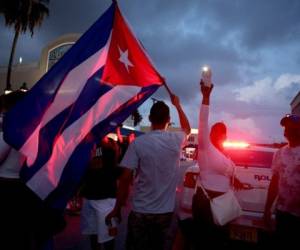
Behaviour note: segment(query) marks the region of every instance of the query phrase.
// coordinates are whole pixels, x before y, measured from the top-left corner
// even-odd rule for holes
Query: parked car
[[[271,167],[273,155],[276,149],[267,147],[262,147],[249,145],[244,147],[225,147],[225,154],[230,157],[237,167],[235,173],[239,180],[240,180],[251,185],[251,189],[236,191],[236,195],[243,210],[243,215],[230,223],[229,230],[229,235],[232,240],[236,240],[254,243],[262,242],[268,240],[269,233],[264,226],[263,219],[263,212],[266,200],[267,193],[271,178]],[[178,186],[177,191],[178,202],[177,205],[178,216],[181,221],[192,217],[192,197],[195,191],[197,178],[199,174],[199,168],[196,161],[186,161],[181,165],[183,174]]]
[[[230,235],[231,239],[263,244],[269,240],[269,232],[263,222],[263,213],[267,196],[268,189],[272,175],[271,166],[274,153],[277,149],[266,147],[251,146],[244,148],[226,148],[226,152],[236,165],[236,175],[241,182],[249,183],[253,187],[249,190],[242,190],[236,191],[236,195],[243,210],[243,215],[234,221],[230,223]]]

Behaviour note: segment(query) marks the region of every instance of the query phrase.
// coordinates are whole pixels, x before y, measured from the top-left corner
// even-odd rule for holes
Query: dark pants
[[[167,236],[172,219],[174,213],[156,214],[146,214],[134,212],[129,213],[128,222],[127,245],[127,250],[161,250],[165,249]]]
[[[225,226],[220,227],[214,224],[210,206],[210,201],[206,197],[203,192],[201,188],[197,188],[196,193],[193,198],[192,208],[193,216],[195,231],[193,238],[194,244],[196,249],[201,249],[205,246],[217,247],[224,246],[227,236],[227,227]],[[206,190],[210,198],[214,198],[225,193]]]
[[[38,249],[38,250],[42,249],[54,233],[62,229],[64,222],[62,217],[51,209],[46,206],[43,201],[38,198],[23,182],[18,179],[12,179],[0,178],[0,203],[1,201],[0,210],[0,249],[33,250]]]
[[[295,216],[285,212],[277,211],[276,214],[276,227],[275,236],[277,244],[278,244],[281,248],[286,247],[284,248],[293,246],[295,249],[299,247],[300,227],[300,217]]]
[[[188,218],[183,220],[178,220],[178,226],[182,235],[182,249],[185,250],[191,249],[195,249],[193,243],[194,245],[194,238],[192,237],[197,237],[197,233],[196,235],[197,230],[194,226],[194,221],[192,218]]]

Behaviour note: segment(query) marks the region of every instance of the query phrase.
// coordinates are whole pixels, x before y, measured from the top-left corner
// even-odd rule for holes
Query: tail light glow
[[[191,188],[193,188],[194,189],[196,185],[197,178],[199,174],[200,173],[188,172],[185,174],[184,183],[184,187]]]
[[[246,142],[240,141],[226,141],[223,143],[223,147],[226,148],[246,148],[250,146],[250,144]]]

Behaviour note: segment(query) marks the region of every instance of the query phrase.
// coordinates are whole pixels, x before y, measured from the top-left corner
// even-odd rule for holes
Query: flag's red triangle
[[[116,6],[114,21],[111,40],[106,63],[101,81],[114,85],[135,85],[143,87],[155,84],[160,85],[163,83],[163,79],[152,64],[146,53],[126,23],[126,22],[122,16],[118,6]]]

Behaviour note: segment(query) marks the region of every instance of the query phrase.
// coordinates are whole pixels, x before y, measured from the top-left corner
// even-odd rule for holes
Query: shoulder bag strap
[[[208,200],[212,200],[211,199],[204,187],[203,187],[201,183],[199,183],[199,186],[202,190],[204,194]]]
[[[235,174],[236,166],[234,166],[232,175],[230,185],[233,190],[234,186]]]

